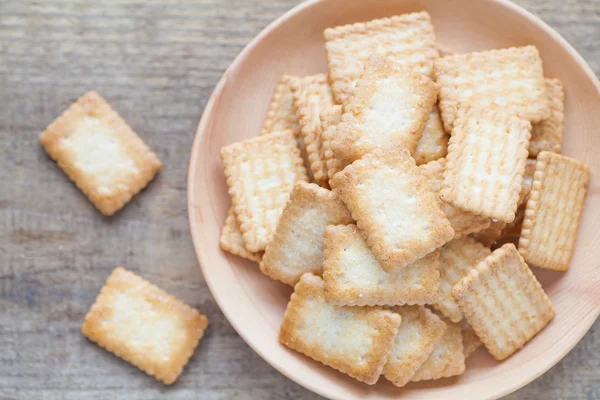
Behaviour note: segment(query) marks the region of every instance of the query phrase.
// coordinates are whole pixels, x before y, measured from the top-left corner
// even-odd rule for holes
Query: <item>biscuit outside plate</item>
[[[324,30],[325,45],[333,91],[337,104],[343,104],[351,96],[357,80],[361,75],[370,56],[374,55],[388,58],[396,64],[408,67],[419,74],[431,75],[433,62],[439,55],[436,45],[434,31],[429,14],[425,11],[416,13],[406,14],[331,28]]]
[[[85,318],[82,328],[82,334],[102,347],[166,384],[172,384],[178,377],[194,352],[208,324],[207,318],[194,309],[131,272],[118,266],[111,274]]]
[[[538,267],[552,270],[563,271],[567,270],[574,251],[578,227],[580,221],[589,182],[590,171],[588,166],[574,159],[551,152],[543,151],[538,155],[530,196],[526,208],[519,241],[519,251],[526,261]]]
[[[415,150],[433,106],[437,99],[437,88],[434,82],[426,76],[417,74],[412,70],[398,65],[389,60],[372,57],[368,63],[364,72],[357,82],[354,94],[344,105],[344,114],[330,145],[336,158],[348,162],[352,162],[377,149],[386,147],[406,146],[411,152]]]
[[[263,135],[247,140],[226,146],[221,149],[221,157],[223,161],[227,183],[232,200],[232,205],[241,229],[244,242],[247,250],[254,253],[264,250],[274,232],[284,206],[296,181],[308,179],[305,167],[293,134],[290,130]]]
[[[284,209],[272,239],[267,246],[264,256],[260,265],[261,271],[272,279],[279,280],[290,285],[295,285],[303,274],[309,272],[321,276],[323,269],[323,245],[326,226],[333,224],[345,224],[353,222],[349,211],[334,193],[315,184],[299,181],[295,185]]]
[[[132,129],[96,91],[89,91],[76,101],[41,133],[39,140],[52,159],[56,160],[59,166],[88,198],[101,213],[108,216],[114,214],[126,204],[150,182],[162,167],[161,162]]]
[[[563,132],[564,128],[564,90],[562,82],[558,79],[554,79],[546,78],[546,89],[549,102],[550,112],[549,117],[532,126],[532,135],[529,150],[530,157],[535,157],[543,150],[551,151],[557,153],[561,152]]]
[[[286,346],[370,385],[375,384],[379,378],[390,353],[401,322],[401,317],[397,314],[385,309],[374,307],[343,307],[330,304],[325,299],[322,279],[311,274],[305,274],[296,286],[286,310],[279,334],[279,341]]]
[[[238,256],[258,263],[262,260],[263,252],[253,253],[247,250],[245,246],[239,224],[232,209],[230,208],[223,227],[220,239],[220,247],[224,250],[230,253]]]
[[[385,366],[383,372],[384,377],[398,387],[405,386],[412,379],[414,375],[430,356],[442,338],[446,330],[446,324],[437,316],[425,307],[419,306],[394,307],[394,312],[399,313],[403,319],[394,342],[391,353]]]
[[[455,285],[452,294],[465,317],[493,357],[499,360],[503,360],[525,345],[554,318],[555,311],[543,289],[513,244],[505,244],[479,263],[475,269]]]
[[[447,155],[447,151],[449,136],[444,130],[438,106],[434,105],[432,110],[429,115],[421,136],[412,155],[415,160],[417,165],[421,165],[444,157]]]
[[[323,275],[326,299],[333,304],[362,306],[367,305],[386,305],[425,304],[432,303],[437,299],[439,290],[439,252],[435,251],[404,268],[396,269],[389,273],[385,273],[375,258],[355,225],[327,226],[324,239],[325,253],[325,260],[323,264]]]
[[[504,113],[497,109],[484,109],[465,104],[458,113],[449,143],[446,167],[439,198],[451,205],[478,215],[508,223],[514,219],[517,208],[528,151],[528,146],[531,135],[531,122]]]
[[[432,252],[454,237],[454,231],[423,176],[407,150],[402,146],[389,151],[377,151],[366,156],[350,165],[335,175],[332,181],[335,191],[349,208],[358,227],[374,255],[386,272],[405,267]]]
[[[446,132],[451,133],[460,103],[472,103],[484,109],[496,107],[506,112],[531,122],[538,122],[549,117],[550,113],[542,62],[536,46],[527,46],[447,56],[435,60],[433,73],[436,81],[440,88],[439,105]]]

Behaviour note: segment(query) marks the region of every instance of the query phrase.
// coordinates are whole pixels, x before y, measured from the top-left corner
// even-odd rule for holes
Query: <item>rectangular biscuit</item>
[[[442,338],[446,330],[446,324],[437,316],[425,307],[419,306],[394,307],[394,311],[400,314],[402,318],[402,322],[383,372],[384,377],[398,387],[405,386],[430,356]]]
[[[438,106],[434,105],[423,130],[422,135],[417,144],[415,150],[411,153],[418,166],[444,157],[447,155],[447,151],[449,136],[444,130]]]
[[[454,285],[475,268],[480,261],[491,254],[491,250],[468,236],[451,241],[440,248],[440,292],[436,302],[432,305],[447,318],[453,322],[458,323],[463,319],[463,315],[451,294]]]
[[[345,224],[353,222],[350,213],[345,205],[337,197],[334,193],[315,184],[299,181],[295,185],[286,204],[272,239],[266,248],[264,256],[260,264],[261,271],[272,279],[279,280],[290,285],[295,285],[303,274],[309,272],[321,276],[323,269],[323,245],[326,226],[333,224]]]
[[[56,160],[59,166],[103,215],[111,216],[126,204],[150,182],[162,167],[160,160],[111,106],[96,91],[89,91],[76,101],[41,133],[39,140],[52,159]]]
[[[438,248],[454,237],[454,231],[423,176],[406,148],[402,146],[397,149],[373,152],[350,165],[335,175],[332,181],[334,189],[348,207],[362,234],[384,271],[389,272],[397,268],[404,268]]]
[[[460,323],[462,331],[464,352],[465,360],[483,344],[467,320],[463,318]]]
[[[401,322],[401,317],[395,313],[378,307],[346,307],[333,305],[326,301],[324,295],[324,285],[322,279],[311,274],[304,274],[296,286],[286,310],[279,334],[279,339],[282,344],[369,385],[375,384],[382,372],[395,339]]]
[[[476,215],[468,211],[462,210],[440,200],[440,191],[443,180],[443,176],[446,165],[446,158],[441,158],[419,166],[420,172],[425,178],[430,188],[435,195],[438,202],[442,210],[448,219],[455,232],[455,239],[474,232],[478,232],[487,229],[492,221],[488,218]]]
[[[414,70],[417,74],[431,75],[433,62],[439,55],[436,45],[434,31],[429,14],[424,12],[399,15],[386,18],[329,28],[324,31],[325,45],[333,91],[337,103],[342,104],[351,96],[355,85],[371,55],[386,57],[395,63]]]
[[[322,131],[321,112],[333,106],[334,104],[330,86],[326,74],[318,74],[310,76],[293,78],[291,82],[291,88],[295,107],[300,127],[301,136],[304,143],[311,171],[315,181],[324,187],[328,187],[328,178],[325,161],[323,144],[321,135]]]
[[[296,135],[300,135],[300,126],[294,105],[291,87],[291,82],[296,78],[289,75],[283,74],[280,78],[274,91],[261,134],[266,134],[278,131],[290,130]]]
[[[322,113],[321,117],[322,123],[322,136],[324,152],[324,156],[326,161],[327,172],[329,181],[328,182],[331,187],[331,180],[336,173],[344,169],[349,163],[337,158],[334,154],[331,148],[331,143],[337,131],[337,125],[341,122],[342,112],[342,105],[335,105]]]
[[[519,251],[526,261],[538,267],[552,270],[563,271],[567,270],[574,251],[578,228],[583,208],[589,182],[590,170],[588,166],[574,159],[551,152],[543,151],[538,155],[530,196],[527,203],[519,241]]]
[[[259,263],[262,259],[263,255],[262,251],[255,253],[248,251],[245,246],[239,224],[232,208],[230,208],[223,227],[220,239],[220,247],[224,250],[234,255]]]
[[[364,72],[356,84],[354,94],[344,105],[344,113],[330,146],[336,157],[347,162],[352,162],[377,149],[387,147],[406,146],[410,152],[414,151],[437,98],[437,88],[434,82],[426,76],[415,74],[412,70],[398,66],[387,59],[371,58]]]
[[[207,318],[194,309],[131,272],[118,266],[110,275],[92,307],[86,316],[81,331],[90,340],[166,384],[172,384],[178,377],[194,352],[208,324]]]
[[[549,103],[550,113],[549,117],[533,125],[532,130],[532,135],[529,148],[529,153],[530,157],[536,157],[542,150],[551,151],[557,153],[561,153],[562,140],[564,125],[564,90],[562,82],[558,79],[546,78],[546,89]]]
[[[460,325],[445,320],[446,329],[442,337],[429,357],[416,372],[410,381],[415,382],[425,380],[433,380],[455,376],[463,374],[465,370],[465,357],[463,345],[463,340]]]
[[[514,219],[518,203],[528,151],[528,146],[531,133],[531,122],[501,112],[496,109],[483,109],[470,105],[465,105],[459,110],[449,143],[447,161],[440,193],[441,200],[454,206],[478,215],[508,223]]]
[[[479,263],[475,269],[455,285],[452,294],[465,317],[493,357],[499,360],[503,360],[522,347],[553,319],[555,311],[539,283],[513,244],[505,244]]]
[[[472,103],[484,109],[497,108],[531,122],[539,122],[549,116],[549,108],[542,62],[536,46],[526,46],[454,55],[438,58],[434,63],[434,74],[436,82],[440,86],[439,102],[442,118],[446,132],[451,133],[460,103]]]
[[[255,253],[265,249],[275,229],[293,186],[297,180],[308,180],[306,170],[292,131],[284,131],[263,135],[226,146],[220,150],[233,207],[242,232],[243,239],[247,250]]]
[[[432,304],[437,298],[439,291],[439,252],[435,251],[418,260],[405,268],[395,269],[388,274],[382,269],[355,225],[341,225],[337,226],[328,226],[325,232],[324,245],[323,279],[325,284],[325,295],[327,300],[333,304],[354,306],[377,305]]]

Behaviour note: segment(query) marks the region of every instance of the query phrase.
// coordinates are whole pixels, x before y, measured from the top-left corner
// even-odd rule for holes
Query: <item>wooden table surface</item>
[[[186,204],[187,168],[192,141],[202,110],[223,71],[247,42],[267,24],[296,4],[298,0],[196,0],[66,1],[0,0],[0,399],[93,399],[124,398],[215,399],[248,398],[267,399],[318,398],[274,370],[247,346],[222,315],[202,278],[189,234]],[[122,264],[204,312],[210,319],[209,331],[177,383],[171,387],[164,386],[84,339],[79,331],[83,318],[112,268]],[[37,141],[40,131],[78,97],[89,88],[99,90],[165,163],[162,171],[150,187],[112,218],[103,218],[46,155]],[[565,398],[600,399],[600,325],[598,321],[569,355],[544,376],[512,395],[510,399]],[[600,0],[520,0],[516,1],[552,25],[584,56],[598,76],[600,72]]]

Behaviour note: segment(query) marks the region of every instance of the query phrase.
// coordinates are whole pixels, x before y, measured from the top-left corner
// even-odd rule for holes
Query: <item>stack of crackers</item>
[[[282,76],[276,89],[260,136],[226,146],[221,152],[232,204],[222,232],[221,247],[231,253],[259,263],[264,275],[295,287],[278,335],[281,343],[369,385],[376,383],[381,375],[400,388],[410,382],[456,376],[465,372],[465,359],[482,344],[498,361],[506,358],[526,344],[554,318],[554,308],[528,265],[560,271],[568,270],[589,179],[588,166],[560,154],[564,119],[564,95],[561,81],[545,77],[539,51],[531,46],[458,54],[440,50],[428,12],[419,12],[326,29],[324,35],[329,72],[310,76]]]

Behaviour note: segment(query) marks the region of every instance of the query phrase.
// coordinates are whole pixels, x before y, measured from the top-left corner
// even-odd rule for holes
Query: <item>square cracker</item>
[[[412,378],[413,382],[425,380],[432,380],[450,377],[463,374],[465,370],[465,357],[463,345],[463,340],[460,325],[445,320],[446,329],[442,337],[429,357],[416,372]]]
[[[384,147],[395,147],[402,144],[412,152],[416,147],[437,97],[437,88],[434,82],[426,76],[415,74],[412,70],[398,66],[390,61],[373,57],[369,62],[364,73],[358,81],[353,95],[344,105],[344,113],[330,146],[336,157],[347,162],[353,162],[371,151]]]
[[[504,113],[498,109],[482,109],[468,104],[459,109],[449,144],[447,160],[440,196],[443,201],[461,209],[489,218],[508,223],[514,219],[517,208],[528,151],[528,147],[531,134],[531,122]]]
[[[453,288],[452,294],[467,320],[493,357],[499,360],[503,360],[522,347],[553,319],[555,311],[539,283],[513,244],[505,244],[482,261]]]
[[[245,248],[245,246],[239,224],[232,208],[230,208],[223,227],[220,239],[220,247],[224,250],[230,253],[238,256],[258,263],[262,260],[263,252],[252,253]]]
[[[538,156],[531,191],[525,212],[519,243],[519,251],[526,261],[540,268],[562,271],[567,270],[574,251],[578,227],[582,213],[589,180],[590,171],[588,166],[574,159],[551,152],[543,151]]]
[[[529,153],[530,157],[535,157],[543,150],[551,151],[557,153],[561,152],[562,141],[564,126],[564,90],[562,82],[558,79],[546,78],[546,89],[549,103],[550,113],[549,117],[532,126],[532,136],[529,148]]]
[[[490,226],[491,220],[488,218],[476,215],[468,211],[462,210],[442,201],[439,194],[443,180],[443,176],[446,165],[446,159],[442,158],[437,160],[428,162],[419,166],[421,173],[425,178],[430,188],[433,192],[442,210],[448,219],[455,232],[455,239],[475,232],[482,231]]]
[[[463,318],[460,323],[462,331],[464,352],[465,360],[483,344],[467,320]]]
[[[344,169],[349,163],[337,158],[334,154],[331,148],[331,143],[337,131],[337,125],[341,122],[342,112],[342,105],[335,105],[322,113],[321,119],[323,127],[322,130],[322,136],[324,152],[324,156],[326,161],[327,172],[330,186],[331,186],[331,180],[336,173]]]
[[[439,105],[446,132],[451,133],[460,103],[472,103],[484,109],[496,107],[516,116],[531,122],[538,122],[548,117],[550,112],[542,63],[538,50],[535,46],[527,46],[463,54],[453,55],[437,59],[434,63],[434,75],[437,83],[440,87]]]
[[[301,136],[304,143],[311,171],[315,181],[324,187],[328,187],[328,178],[322,138],[322,131],[321,112],[333,106],[334,104],[330,86],[329,86],[326,74],[319,74],[310,76],[293,78],[291,82],[291,88],[295,107],[301,131]]]
[[[272,279],[279,280],[290,285],[295,285],[303,274],[309,272],[321,276],[323,269],[323,245],[326,226],[333,224],[345,224],[353,222],[350,213],[345,205],[337,197],[334,193],[315,184],[299,181],[295,185],[284,209],[272,239],[267,246],[264,256],[260,265],[261,271]]]
[[[412,155],[415,160],[417,165],[421,165],[444,157],[447,155],[447,151],[449,136],[444,130],[438,106],[434,105],[432,110],[429,115],[421,136]]]
[[[194,352],[208,324],[207,318],[194,309],[131,272],[118,266],[110,275],[92,307],[86,316],[82,328],[82,334],[102,347],[166,384],[172,384],[178,377]]]
[[[246,249],[255,253],[265,249],[275,229],[293,186],[297,180],[308,180],[307,173],[292,131],[284,131],[263,135],[247,140],[226,146],[221,149],[221,156],[235,214],[239,223]]]
[[[454,285],[475,268],[480,261],[491,254],[491,250],[480,243],[469,237],[464,237],[452,241],[443,246],[440,250],[440,292],[437,301],[433,306],[446,317],[453,322],[457,323],[463,319],[463,315],[451,294]]]
[[[446,330],[446,324],[437,316],[425,307],[419,306],[394,307],[394,311],[400,314],[402,318],[402,322],[383,372],[384,377],[398,387],[405,386],[430,356],[442,338]]]
[[[56,160],[59,166],[102,214],[109,216],[118,211],[149,183],[162,167],[161,162],[117,112],[95,91],[89,91],[76,101],[41,133],[39,140],[52,159]]]
[[[326,29],[324,33],[326,51],[333,91],[335,96],[336,102],[342,104],[351,96],[355,85],[371,55],[375,55],[388,58],[395,63],[409,68],[420,74],[431,76],[433,62],[439,55],[436,45],[433,25],[427,12],[414,13],[395,16]]]
[[[393,150],[373,152],[350,165],[334,176],[332,181],[334,189],[349,208],[358,227],[374,255],[386,272],[405,267],[437,249],[454,237],[454,231],[438,203],[435,197],[407,149],[402,146]]]
[[[323,264],[323,277],[325,284],[325,295],[327,300],[334,304],[359,306],[374,305],[431,304],[437,299],[439,288],[439,252],[435,251],[404,268],[396,269],[389,273],[384,272],[355,225],[327,226],[324,239],[325,253],[325,260]]]
[[[401,322],[401,317],[395,313],[378,307],[349,307],[337,306],[327,302],[324,295],[324,285],[322,279],[311,274],[304,274],[296,286],[286,310],[279,334],[279,339],[281,343],[322,363],[349,375],[358,380],[371,385],[376,383],[386,363]]]

